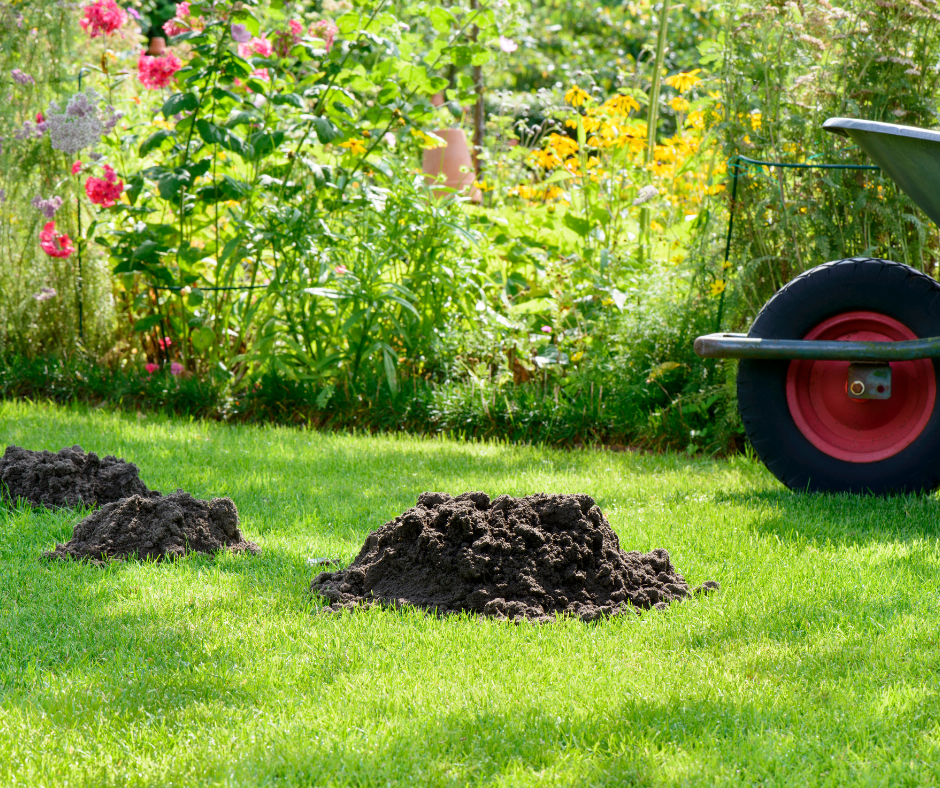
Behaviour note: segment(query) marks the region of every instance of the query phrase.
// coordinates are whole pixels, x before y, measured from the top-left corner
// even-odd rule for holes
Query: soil
[[[343,571],[319,573],[310,589],[330,602],[324,610],[336,612],[365,604],[408,605],[444,613],[470,611],[502,619],[552,621],[558,615],[574,616],[586,621],[651,608],[666,608],[671,601],[718,589],[718,583],[709,581],[693,590],[672,565],[667,551],[659,548],[647,553],[621,551],[617,536],[591,496],[538,494],[518,499],[504,495],[492,500],[484,492],[470,492],[454,497],[441,493],[427,492],[418,497],[417,505],[369,535],[356,560]]]
[[[62,449],[57,453],[46,451],[32,451],[16,446],[8,446],[0,462],[0,488],[3,498],[12,501],[24,499],[34,506],[41,506],[49,508],[104,505],[135,495],[148,498],[161,496],[159,492],[149,490],[140,479],[137,466],[110,455],[101,458],[93,452],[85,453],[80,445]]]
[[[225,549],[235,552],[261,552],[257,545],[244,539],[239,529],[238,512],[231,498],[218,498],[207,501],[196,499],[180,489],[173,494],[153,499],[137,495],[106,505],[79,522],[74,528],[72,540],[65,544],[58,544],[55,550],[44,554],[44,558],[83,559],[95,563],[135,556],[144,560],[162,560],[179,557],[191,552],[212,553]]]

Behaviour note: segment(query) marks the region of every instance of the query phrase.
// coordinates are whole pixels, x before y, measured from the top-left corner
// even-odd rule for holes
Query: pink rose
[[[159,365],[155,363],[147,363],[145,366],[146,371],[151,375],[159,369]]]

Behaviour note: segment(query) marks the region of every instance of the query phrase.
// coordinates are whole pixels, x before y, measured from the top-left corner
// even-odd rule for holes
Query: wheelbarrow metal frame
[[[940,358],[940,337],[888,342],[864,342],[774,339],[749,337],[745,334],[725,333],[714,333],[698,337],[694,343],[694,351],[703,358],[767,359],[798,360],[823,360],[880,363]]]

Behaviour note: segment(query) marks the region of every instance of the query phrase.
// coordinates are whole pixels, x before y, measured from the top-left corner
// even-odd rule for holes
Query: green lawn
[[[940,597],[939,502],[935,497],[880,500],[788,493],[757,463],[585,451],[569,452],[401,437],[357,437],[184,422],[16,403],[0,403],[1,442],[56,450],[71,443],[136,462],[149,486],[168,492],[180,487],[200,497],[229,495],[239,507],[244,535],[262,545],[262,556],[191,557],[173,564],[116,564],[106,568],[38,562],[39,553],[68,538],[79,513],[0,512],[0,786],[388,785],[923,785],[940,782]],[[367,533],[410,506],[427,490],[500,493],[587,492],[595,497],[627,550],[666,547],[691,584],[718,579],[722,592],[633,619],[520,626],[467,617],[440,620],[412,611],[370,610],[340,617],[320,616],[306,590],[317,570],[305,562],[311,556],[352,560]]]

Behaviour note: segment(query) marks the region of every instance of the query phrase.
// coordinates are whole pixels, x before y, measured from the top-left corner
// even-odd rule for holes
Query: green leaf
[[[134,325],[134,330],[140,332],[146,331],[160,324],[161,320],[161,315],[153,315],[137,320]]]
[[[226,139],[226,131],[215,124],[205,119],[199,119],[196,124],[197,131],[204,142],[208,144],[217,144],[221,145]]]
[[[492,60],[492,53],[485,49],[480,49],[471,55],[471,66],[481,66]]]
[[[446,8],[439,6],[435,6],[430,11],[428,15],[432,25],[435,30],[440,33],[445,33],[450,30],[454,22],[452,13]]]
[[[172,139],[175,135],[174,131],[164,129],[156,132],[146,139],[141,145],[139,149],[139,156],[144,157],[152,150],[159,147],[167,138]]]
[[[167,118],[185,111],[194,111],[198,106],[198,98],[191,92],[186,93],[178,93],[170,96],[164,104],[162,108],[162,114]]]
[[[318,140],[323,144],[328,144],[334,140],[340,133],[338,127],[327,118],[323,117],[319,117],[314,120],[314,127]]]
[[[571,213],[566,213],[562,221],[564,225],[579,235],[583,237],[587,235],[591,228],[590,222],[586,219],[576,216]]]
[[[383,348],[383,360],[387,379],[389,387],[393,395],[397,395],[398,391],[398,384],[395,359],[388,349]]]
[[[189,181],[189,175],[175,172],[167,172],[158,181],[158,190],[162,199],[167,200],[173,200],[182,188],[188,185]]]
[[[347,35],[357,30],[359,26],[360,20],[359,15],[354,12],[350,12],[334,20],[339,30],[339,32]]]
[[[132,205],[134,205],[142,190],[144,183],[143,175],[139,173],[128,179],[127,190],[128,201]]]
[[[452,51],[452,63],[459,68],[468,66],[471,64],[472,52],[471,47],[464,45],[456,46]]]
[[[216,341],[216,336],[213,330],[207,327],[202,327],[196,331],[191,335],[192,345],[200,352],[205,350],[214,345]]]
[[[303,98],[295,93],[280,93],[272,97],[272,103],[276,105],[290,105],[300,109],[305,109]]]
[[[152,240],[144,240],[133,252],[131,259],[136,260],[142,260],[154,256],[154,252],[159,248],[159,244]]]
[[[278,146],[282,143],[285,137],[285,132],[281,131],[273,132],[260,132],[252,135],[249,139],[249,144],[255,154],[249,158],[259,158],[276,150]]]

